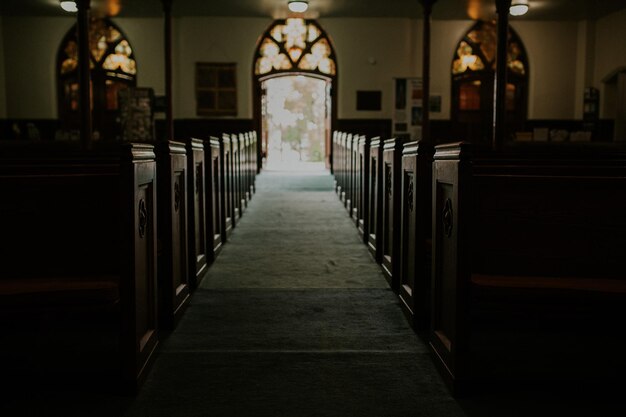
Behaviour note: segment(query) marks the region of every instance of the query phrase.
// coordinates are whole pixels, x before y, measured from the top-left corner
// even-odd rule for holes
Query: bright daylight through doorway
[[[276,77],[263,81],[264,96],[263,105],[263,129],[266,136],[265,143],[267,153],[266,168],[270,170],[325,170],[325,146],[327,131],[329,124],[328,117],[330,113],[328,107],[328,81],[318,78],[300,75],[289,75]]]

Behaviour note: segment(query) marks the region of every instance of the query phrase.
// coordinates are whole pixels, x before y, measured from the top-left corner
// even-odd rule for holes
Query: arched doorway
[[[91,20],[89,30],[89,42],[91,77],[93,126],[94,132],[98,132],[101,137],[111,139],[117,135],[118,124],[116,120],[118,113],[118,91],[130,87],[136,86],[137,64],[130,43],[119,27],[107,18]],[[57,54],[57,65],[58,113],[64,129],[70,130],[79,128],[79,87],[77,27],[75,24],[67,33],[62,41]]]
[[[494,22],[477,21],[466,33],[456,47],[451,66],[452,87],[451,96],[451,118],[455,127],[455,135],[461,136],[475,142],[490,143],[493,120],[494,83],[496,59],[497,33]],[[507,74],[506,99],[507,123],[513,127],[520,127],[527,118],[528,88],[528,61],[523,43],[514,30],[510,27],[508,39]]]
[[[261,158],[268,157],[271,150],[270,141],[272,124],[267,116],[272,106],[268,100],[272,99],[272,89],[285,89],[290,82],[292,88],[297,88],[299,83],[306,78],[311,100],[316,101],[315,94],[320,94],[323,84],[324,126],[321,130],[323,149],[319,150],[326,166],[330,168],[332,147],[330,145],[331,131],[336,119],[337,63],[331,40],[315,20],[296,18],[275,20],[259,40],[255,54],[253,70],[255,128],[262,133],[258,151]],[[292,141],[293,150],[303,149],[303,139],[309,149],[314,140],[310,137]],[[310,130],[319,131],[319,122],[312,121]],[[313,112],[319,112],[319,108]]]

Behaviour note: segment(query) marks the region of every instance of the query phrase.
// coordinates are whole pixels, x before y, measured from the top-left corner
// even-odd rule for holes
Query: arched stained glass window
[[[459,43],[452,64],[452,71],[453,75],[461,74],[468,72],[485,70],[490,71],[495,71],[497,38],[495,23],[490,22],[486,22],[478,21]],[[526,55],[522,42],[516,33],[511,28],[508,37],[508,50],[507,65],[510,72],[519,75],[525,75],[527,71]]]
[[[331,77],[336,75],[336,65],[334,52],[330,41],[324,32],[314,20],[307,20],[300,18],[289,18],[284,20],[278,20],[267,30],[259,44],[255,58],[254,72],[256,76],[264,76],[287,71],[315,73]]]
[[[136,85],[137,66],[133,50],[128,40],[121,30],[110,19],[91,19],[89,31],[89,41],[92,97],[92,104],[94,129],[106,135],[115,123],[115,119],[118,107],[118,91]],[[75,24],[68,32],[61,43],[57,56],[57,63],[59,115],[65,127],[69,129],[77,128],[79,124],[78,118],[79,96],[78,54],[77,28]]]
[[[495,69],[496,61],[497,35],[496,27],[493,22],[477,21],[468,31],[459,42],[455,48],[451,66],[452,87],[451,116],[452,120],[464,129],[457,132],[474,141],[489,141],[490,131],[484,126],[492,126]],[[508,124],[520,124],[526,119],[528,88],[528,63],[524,45],[514,30],[510,27],[508,37],[506,104]]]

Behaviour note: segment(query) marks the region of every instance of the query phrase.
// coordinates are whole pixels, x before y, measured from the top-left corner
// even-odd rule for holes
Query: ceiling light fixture
[[[528,12],[529,8],[528,0],[514,0],[511,5],[510,10],[510,14],[513,16],[520,16],[524,15]]]
[[[60,1],[60,5],[63,10],[67,12],[77,12],[78,10],[77,6],[76,1],[70,1],[62,0],[64,1]]]
[[[290,11],[297,13],[301,13],[305,12],[308,8],[308,0],[289,0],[288,3],[288,7]]]

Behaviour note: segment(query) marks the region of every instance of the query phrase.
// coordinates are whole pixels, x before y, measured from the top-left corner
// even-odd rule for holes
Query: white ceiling
[[[422,7],[418,0],[309,0],[310,4],[309,17],[317,18],[332,17],[420,17]],[[287,13],[287,0],[173,0],[173,12],[175,16],[237,16],[274,18],[285,17]],[[530,0],[530,11],[526,16],[513,19],[540,20],[580,20],[588,18],[594,19],[626,8],[626,0]],[[0,15],[68,16],[59,6],[59,0],[0,0]],[[433,7],[433,19],[468,19],[468,11],[481,9],[493,12],[495,0],[438,0]],[[91,0],[94,9],[105,9],[110,6],[118,4],[122,8],[118,16],[139,17],[154,17],[162,15],[161,0]]]

